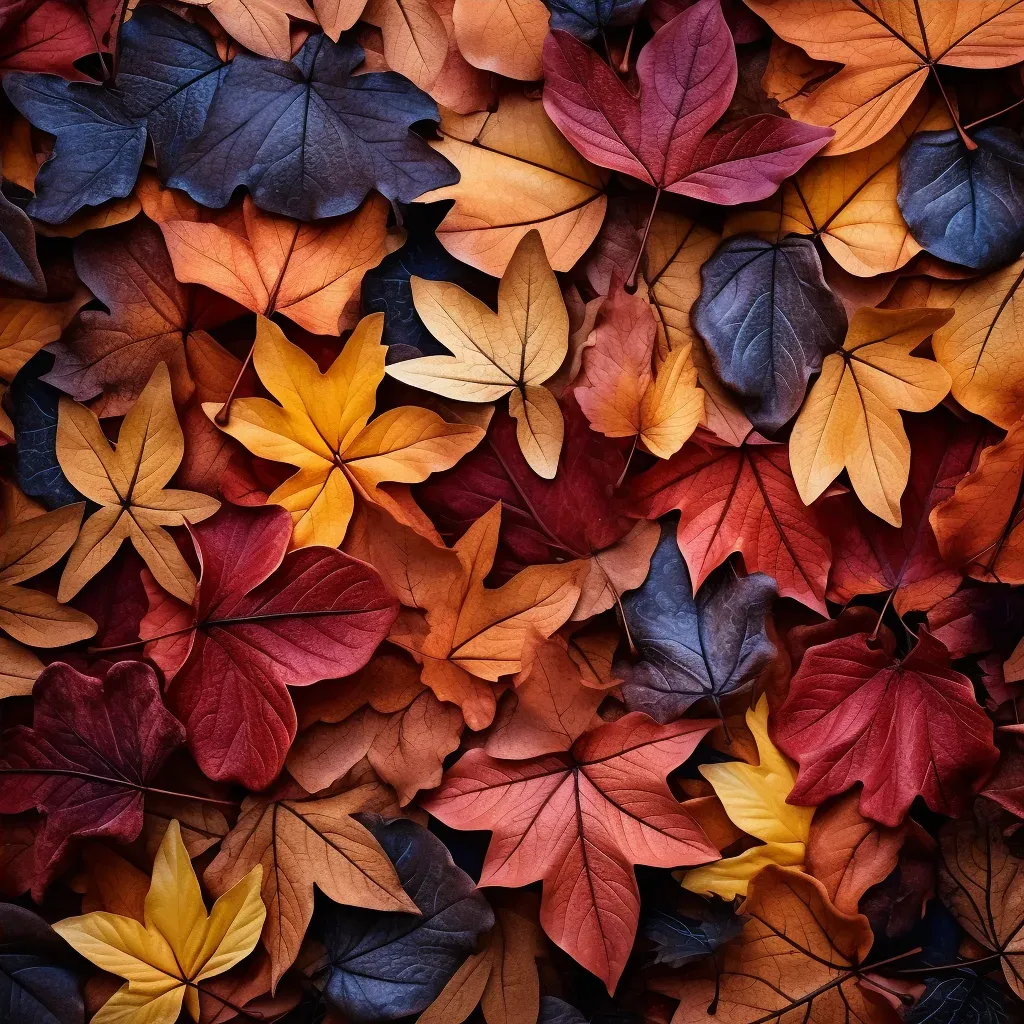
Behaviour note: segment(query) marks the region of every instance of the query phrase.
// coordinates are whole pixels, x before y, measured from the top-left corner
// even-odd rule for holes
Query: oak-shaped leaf
[[[428,1006],[440,993],[467,955],[475,950],[479,937],[494,925],[494,913],[467,874],[455,865],[443,843],[423,827],[407,819],[386,819],[372,814],[364,816],[366,827],[394,865],[400,883],[420,913],[388,912],[328,905],[323,912],[323,940],[327,950],[324,995],[329,1003],[348,1018],[357,1021],[389,1020],[416,1013]]]
[[[1021,901],[1024,890],[1024,862],[1012,854],[996,824],[968,819],[947,824],[941,832],[938,883],[938,895],[971,938],[998,956],[1006,983],[1018,998],[1024,996],[1024,982],[1021,978],[1021,967],[1024,962],[1024,918],[1021,911]]]
[[[739,553],[748,573],[762,573],[775,580],[780,596],[792,598],[825,615],[826,583],[832,552],[819,510],[805,506],[799,496],[785,445],[770,443],[751,431],[738,446],[721,443],[689,444],[669,460],[628,481],[626,491],[632,512],[654,520],[675,509],[681,512],[675,534],[695,588],[700,589],[710,574],[734,553]]]
[[[391,200],[409,202],[430,190],[455,182],[456,170],[409,129],[415,121],[438,120],[437,105],[407,80],[390,71],[351,75],[364,56],[362,48],[350,40],[335,44],[324,34],[312,34],[290,62],[243,54],[233,60],[214,98],[201,133],[183,149],[167,184],[183,189],[204,207],[225,207],[237,185],[247,186],[257,206],[272,213],[309,220],[340,215],[356,209],[373,188]]]
[[[935,407],[948,393],[951,377],[936,361],[913,355],[913,350],[954,315],[952,310],[930,308],[891,310],[862,308],[853,315],[843,348],[827,356],[792,429],[789,448],[793,473],[802,501],[810,506],[845,468],[856,495],[866,508],[896,528],[902,521],[901,498],[909,477],[912,450],[899,411],[925,412]]]
[[[585,41],[591,40],[608,28],[630,24],[637,19],[645,0],[544,0],[551,12],[551,28],[568,32]]]
[[[311,357],[289,341],[277,324],[259,316],[253,362],[261,381],[277,402],[262,398],[236,399],[222,428],[257,456],[294,465],[298,470],[270,494],[268,501],[288,509],[293,522],[292,547],[318,543],[337,548],[345,537],[357,497],[370,502],[387,500],[377,488],[384,482],[419,483],[436,470],[449,469],[482,439],[483,431],[474,425],[446,423],[438,414],[415,405],[388,409],[372,420],[378,386],[384,378],[386,348],[381,342],[384,315],[374,314],[363,319],[325,374]],[[225,406],[208,402],[203,408],[214,423]]]
[[[852,634],[807,650],[775,720],[773,736],[782,750],[800,764],[799,778],[789,798],[795,804],[816,805],[862,782],[860,809],[864,815],[886,826],[898,826],[918,795],[935,811],[957,817],[965,812],[998,759],[991,721],[977,703],[970,679],[951,668],[948,650],[925,629],[920,629],[916,645],[906,657],[897,658],[893,634],[883,628],[874,648],[866,633]]]
[[[880,139],[894,126],[914,100],[931,73],[938,75],[938,66],[987,69],[1010,66],[1024,59],[1024,13],[1016,3],[1000,3],[995,6],[963,5],[954,11],[944,5],[923,5],[914,0],[897,0],[880,8],[852,0],[751,0],[747,3],[781,38],[802,48],[814,59],[846,65],[807,95],[796,95],[783,105],[793,116],[835,128],[836,137],[825,152],[832,156],[862,148]]]
[[[717,0],[700,0],[657,31],[636,61],[640,93],[635,97],[598,53],[567,32],[552,30],[545,43],[545,110],[563,133],[586,158],[599,165],[631,175],[657,188],[720,204],[734,204],[765,198],[831,139],[832,131],[769,114],[753,115],[723,130],[712,130],[729,106],[738,78],[734,41]]]
[[[614,991],[635,938],[641,905],[633,865],[680,866],[716,860],[719,853],[690,814],[673,798],[665,780],[668,773],[688,758],[713,721],[685,720],[659,726],[642,714],[633,713],[582,735],[568,752],[515,761],[494,759],[480,750],[470,750],[446,774],[440,788],[421,805],[452,828],[493,831],[480,884],[513,887],[543,881],[541,923],[549,937]]]
[[[0,903],[0,1004],[9,1020],[24,1024],[82,1024],[85,1018],[78,976],[71,968],[66,947],[43,919],[28,909],[9,903]]]
[[[385,788],[370,782],[324,798],[310,798],[293,784],[285,784],[267,795],[249,796],[242,805],[239,819],[205,872],[204,882],[216,896],[224,893],[259,863],[263,868],[261,897],[268,911],[261,938],[272,962],[271,983],[273,989],[295,960],[313,912],[314,883],[333,902],[380,911],[415,911],[415,904],[405,895],[393,866],[367,829],[351,816],[358,812],[383,809],[387,802]]]
[[[555,476],[565,428],[558,402],[544,384],[560,367],[568,351],[569,316],[538,232],[530,231],[518,244],[499,285],[496,311],[457,285],[413,277],[412,288],[416,311],[432,335],[452,354],[427,356],[388,365],[387,372],[398,380],[454,400],[490,403],[508,395],[510,415],[516,420],[519,445],[528,463],[538,475],[550,480]]]
[[[739,938],[721,947],[717,969],[698,977],[683,972],[655,981],[655,989],[680,1000],[671,1024],[752,1024],[796,1014],[808,1021],[853,1020],[866,1024],[882,1024],[892,1019],[882,1003],[875,1003],[857,983],[874,938],[866,916],[840,913],[830,902],[821,883],[797,869],[769,865],[754,878],[739,912],[748,919]]]
[[[776,244],[744,235],[726,240],[701,268],[702,289],[692,311],[693,323],[705,342],[718,377],[745,399],[745,410],[754,426],[762,432],[775,433],[797,413],[803,402],[810,377],[820,369],[824,355],[841,347],[848,321],[842,303],[825,282],[819,257],[810,239],[786,238]]]
[[[202,570],[193,605],[185,605],[152,587],[149,612],[141,625],[147,653],[166,674],[168,704],[187,726],[189,747],[208,778],[237,780],[253,790],[263,789],[278,775],[296,731],[296,715],[287,687],[348,675],[362,667],[387,633],[397,609],[372,567],[333,549],[316,546],[286,553],[292,531],[290,515],[276,506],[247,509],[226,505],[217,517],[192,530]]]
[[[60,602],[48,593],[19,585],[58,563],[75,542],[84,509],[84,503],[77,503],[7,526],[0,535],[0,628],[20,642],[39,647],[58,647],[91,637],[96,633],[96,622],[89,616]]]
[[[66,477],[80,492],[100,506],[84,523],[74,544],[60,581],[58,600],[68,601],[115,556],[123,541],[130,539],[160,585],[179,600],[191,601],[195,591],[195,576],[166,527],[199,522],[215,513],[221,502],[203,493],[166,487],[181,461],[185,444],[172,399],[169,371],[165,363],[158,363],[142,392],[121,423],[115,448],[107,439],[94,412],[66,397],[60,400],[57,434],[57,457]]]
[[[970,151],[953,128],[940,132],[922,132],[912,139],[901,160],[901,185],[898,197],[901,211],[919,245],[937,257],[980,270],[988,270],[1017,258],[1024,244],[1024,145],[1019,134],[1008,129],[988,127],[978,130],[973,137],[976,148]]]
[[[199,885],[177,821],[172,821],[166,829],[154,862],[151,882],[144,904],[144,921],[100,911],[58,921],[55,931],[98,968],[127,979],[92,1019],[100,1024],[126,1020],[144,1020],[149,1024],[175,1024],[184,1005],[195,1022],[200,1020],[199,983],[222,974],[245,958],[257,943],[266,912],[259,895],[262,868],[257,865],[207,912]]]
[[[143,800],[147,787],[168,756],[185,741],[184,728],[163,705],[158,678],[151,667],[141,662],[125,661],[113,666],[101,680],[80,673],[60,661],[46,668],[34,685],[34,725],[16,727],[5,734],[0,769],[0,813],[18,813],[34,807],[47,817],[34,845],[35,876],[34,887],[37,899],[57,872],[74,836],[109,836],[121,842],[132,842],[143,828]]]
[[[671,523],[664,524],[645,584],[622,599],[623,618],[641,661],[624,670],[623,697],[630,711],[642,711],[663,724],[677,719],[694,703],[706,697],[720,714],[720,699],[749,688],[755,678],[775,654],[775,647],[766,634],[766,618],[777,592],[774,581],[760,573],[740,578],[728,565],[720,568],[694,593],[687,567],[678,548]]]
[[[529,566],[499,588],[485,588],[484,581],[492,567],[499,534],[501,505],[497,503],[450,548],[436,546],[407,527],[381,515],[360,523],[350,547],[379,571],[387,587],[405,606],[387,638],[406,651],[422,666],[422,680],[440,700],[458,704],[469,727],[480,730],[492,722],[497,704],[493,682],[522,670],[525,651],[538,634],[546,638],[567,621],[580,595],[580,566],[572,564]]]

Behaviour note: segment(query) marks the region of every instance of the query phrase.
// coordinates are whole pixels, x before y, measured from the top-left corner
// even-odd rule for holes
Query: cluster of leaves
[[[416,1019],[422,1024],[769,1024],[999,1024],[1024,1015],[1024,156],[1024,0],[0,0],[0,1023],[311,1024]]]

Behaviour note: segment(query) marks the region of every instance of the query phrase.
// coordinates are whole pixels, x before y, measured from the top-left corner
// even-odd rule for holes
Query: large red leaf
[[[668,868],[717,860],[718,852],[691,815],[674,799],[665,781],[667,774],[689,757],[702,737],[717,723],[701,720],[682,720],[661,727],[639,712],[581,735],[569,752],[516,761],[494,759],[479,749],[470,751],[447,773],[437,793],[420,802],[431,813],[453,828],[493,831],[479,884],[512,887],[543,881],[541,922],[549,937],[614,990],[631,951],[639,914],[639,895],[633,868],[635,863]]]
[[[212,779],[238,781],[254,791],[265,787],[278,775],[296,731],[296,714],[286,686],[304,686],[322,679],[349,675],[365,665],[397,616],[398,607],[371,566],[329,547],[313,546],[286,553],[291,533],[291,516],[278,505],[244,509],[225,505],[218,515],[193,530],[202,570],[194,606],[185,606],[155,587],[150,590],[150,610],[141,626],[147,652],[168,676],[167,701],[186,725],[190,749],[204,773]]]
[[[738,78],[734,41],[717,0],[701,0],[662,27],[643,49],[637,62],[640,96],[634,96],[610,66],[592,49],[567,32],[552,30],[544,45],[545,86],[544,107],[555,124],[587,159],[666,190],[721,204],[733,204],[765,198],[831,139],[833,131],[764,113],[745,118],[725,130],[711,130],[729,107]]]
[[[143,803],[146,787],[171,752],[185,740],[185,730],[162,704],[157,676],[151,667],[140,661],[123,661],[112,667],[101,680],[82,674],[65,663],[54,663],[42,672],[33,688],[34,708],[33,727],[19,726],[4,734],[0,764],[0,813],[18,813],[35,807],[47,817],[34,846],[35,868],[34,892],[38,900],[47,883],[57,874],[69,843],[74,836],[108,836],[125,843],[134,840],[143,828]]]
[[[861,782],[860,811],[884,826],[898,826],[918,795],[936,812],[956,817],[965,814],[998,758],[991,721],[977,703],[970,679],[951,668],[947,648],[922,628],[916,645],[906,658],[896,658],[893,634],[883,630],[877,647],[870,646],[868,633],[845,636],[807,651],[791,683],[789,695],[776,717],[773,736],[780,749],[800,764],[797,782],[787,800],[800,805],[817,805]]]
[[[690,443],[674,456],[631,481],[632,513],[655,519],[676,508],[681,512],[676,537],[697,591],[710,573],[733,553],[741,554],[748,573],[761,572],[775,579],[781,596],[790,597],[826,615],[824,599],[831,549],[816,509],[805,507],[797,491],[785,445],[773,444],[753,433],[738,448],[709,441],[706,446]]]

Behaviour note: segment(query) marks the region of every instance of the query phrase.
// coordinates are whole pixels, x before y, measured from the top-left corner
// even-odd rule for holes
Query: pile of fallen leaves
[[[1024,88],[1023,0],[0,0],[0,1023],[5,1024],[350,1024],[401,1019],[433,1024],[998,1024],[1024,1019]]]

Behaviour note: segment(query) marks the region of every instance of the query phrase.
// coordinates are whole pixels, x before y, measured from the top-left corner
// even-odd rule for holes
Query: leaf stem
[[[214,418],[216,424],[221,427],[225,426],[229,419],[231,406],[246,370],[252,361],[255,347],[255,342],[252,343],[232,386],[225,402]]]
[[[969,151],[973,151],[978,148],[976,143],[966,134],[966,130],[961,125],[957,114],[954,109],[937,70],[936,66],[932,64],[932,71],[940,92],[942,98],[953,121],[955,127],[964,145]]]
[[[234,808],[240,805],[237,801],[225,800],[153,787],[128,780],[96,775],[92,773],[67,769],[27,769],[0,767],[0,775],[31,775],[47,777],[51,776],[75,778],[132,789],[140,792]]]
[[[998,118],[1024,104],[1024,97],[1007,106],[1002,109],[968,124],[964,126],[964,131],[966,132],[986,123],[991,120]]]
[[[92,655],[112,653],[139,648],[149,643],[175,637],[196,630],[197,625],[191,625],[167,633],[150,637],[141,638],[137,640],[121,644],[104,647],[87,647],[87,654]]]
[[[641,262],[656,210],[663,190],[661,186],[658,186],[654,197],[641,240],[640,247],[628,278],[624,286],[627,294],[633,294],[637,291],[639,270]]]
[[[634,37],[636,22],[631,25],[624,52],[623,58],[618,67],[619,74],[627,75],[629,68],[629,56]]]

